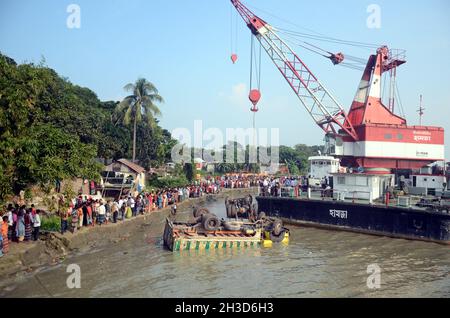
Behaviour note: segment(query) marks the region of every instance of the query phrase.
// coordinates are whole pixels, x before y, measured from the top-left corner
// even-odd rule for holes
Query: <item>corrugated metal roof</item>
[[[126,159],[121,159],[116,161],[125,165],[132,170],[139,174],[145,171],[146,170],[142,167]]]

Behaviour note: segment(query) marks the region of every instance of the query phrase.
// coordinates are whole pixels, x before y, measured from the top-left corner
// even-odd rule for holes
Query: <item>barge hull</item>
[[[430,212],[397,207],[388,207],[344,202],[286,198],[257,197],[259,211],[264,212],[269,216],[281,218],[287,223],[336,230],[348,231],[373,235],[433,242],[444,244],[450,244],[450,214]]]

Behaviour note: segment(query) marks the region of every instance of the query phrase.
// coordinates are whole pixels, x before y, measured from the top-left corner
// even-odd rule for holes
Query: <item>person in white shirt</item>
[[[38,210],[37,209],[36,214],[34,217],[33,228],[33,240],[36,241],[39,239],[40,225],[41,227],[40,211]]]
[[[101,201],[99,206],[98,209],[98,222],[100,225],[104,223],[106,214],[106,209],[104,203],[103,205],[103,201]]]

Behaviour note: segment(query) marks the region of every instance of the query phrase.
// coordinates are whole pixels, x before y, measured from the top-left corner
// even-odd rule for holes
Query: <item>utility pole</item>
[[[423,108],[423,103],[422,105],[423,100],[423,96],[421,94],[420,96],[420,106],[418,111],[419,115],[419,122],[421,127],[422,125],[422,118],[424,114],[425,108]]]

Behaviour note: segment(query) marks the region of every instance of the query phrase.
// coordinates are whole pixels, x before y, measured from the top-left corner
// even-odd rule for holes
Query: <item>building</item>
[[[102,173],[102,195],[109,197],[119,197],[125,194],[131,193],[134,191],[140,192],[145,188],[146,182],[146,176],[144,168],[126,159],[120,159],[105,167],[104,171]]]
[[[197,171],[201,171],[205,165],[206,162],[201,158],[195,158],[194,160],[195,168]]]

